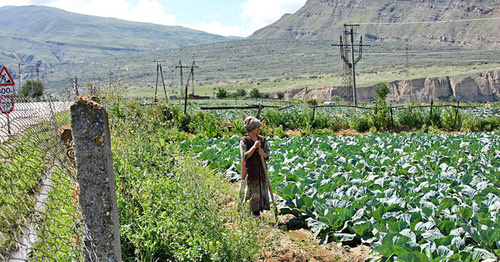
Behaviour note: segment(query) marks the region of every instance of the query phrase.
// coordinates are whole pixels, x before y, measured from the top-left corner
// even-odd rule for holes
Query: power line
[[[420,52],[410,51],[407,53],[410,55],[419,55],[423,54],[427,55],[438,54],[447,54],[454,53],[452,54],[461,53],[466,54],[464,53],[476,54],[478,53],[483,54],[489,52],[495,53],[500,52],[500,50],[485,50],[469,51],[461,50],[463,51],[456,50],[458,51],[444,51],[428,52],[424,51]],[[407,55],[406,51],[403,51],[399,52],[371,52],[368,54],[373,55]]]
[[[376,22],[368,23],[357,23],[360,25],[389,25],[410,24],[423,24],[444,23],[454,23],[463,22],[480,21],[495,20],[500,19],[500,17],[491,17],[489,18],[481,18],[463,19],[451,20],[431,21],[418,21],[400,22],[380,23],[374,23]]]

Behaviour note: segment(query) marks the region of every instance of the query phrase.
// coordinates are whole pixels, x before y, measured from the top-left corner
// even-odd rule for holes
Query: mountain
[[[248,38],[253,39],[322,39],[337,40],[344,30],[344,23],[360,24],[353,28],[369,40],[409,42],[425,44],[457,44],[466,46],[479,45],[492,47],[500,45],[500,9],[497,0],[368,0],[308,0],[304,6],[294,14],[286,14],[276,22],[257,31]]]
[[[291,33],[301,37],[281,36],[275,32],[265,37],[257,38],[257,34],[263,34],[269,27],[260,30],[248,39],[236,39],[232,37],[223,37],[181,27],[172,27],[75,14],[52,8],[36,6],[0,8],[3,28],[0,32],[0,66],[5,65],[18,85],[30,79],[40,79],[44,84],[45,92],[54,94],[73,93],[73,84],[80,83],[82,93],[89,92],[87,84],[100,88],[116,83],[124,89],[129,96],[150,97],[156,93],[155,87],[159,84],[157,60],[161,60],[163,71],[160,80],[167,84],[166,93],[177,95],[183,92],[180,87],[180,73],[177,67],[179,61],[188,66],[195,60],[197,66],[195,88],[189,92],[208,96],[220,87],[232,92],[241,89],[249,90],[256,88],[267,93],[276,92],[294,87],[305,92],[304,97],[314,94],[316,89],[329,88],[321,99],[329,99],[332,94],[349,99],[347,92],[341,90],[351,84],[346,81],[343,62],[338,49],[331,46],[339,40],[335,32],[327,30],[328,19],[309,21],[315,16],[297,16],[314,3],[322,7],[330,5],[341,5],[345,0],[333,1],[308,1],[304,7],[295,14],[286,16],[276,23],[282,23],[284,18],[295,19],[295,23],[311,25],[324,23],[325,29],[314,34]],[[500,101],[499,61],[500,45],[485,48],[480,45],[450,43],[435,45],[416,39],[406,42],[391,38],[391,31],[382,31],[383,25],[379,32],[365,33],[364,43],[371,45],[363,53],[356,70],[360,99],[370,100],[371,87],[384,82],[391,84],[393,101],[407,101],[409,88],[416,99],[432,97],[447,99],[451,96],[470,101]],[[336,24],[342,30],[344,22],[368,21],[372,3],[367,1],[364,15],[354,11],[358,5],[355,0],[351,0],[349,8],[340,10],[355,15]],[[486,29],[496,17],[486,20],[471,20],[470,25],[481,21]],[[429,26],[440,26],[446,29],[449,23],[441,22]],[[370,24],[362,24],[358,29],[369,29]],[[445,29],[434,28],[433,33]],[[430,0],[420,0],[416,5]],[[425,26],[418,24],[411,25],[416,27]],[[497,13],[496,9],[487,13]],[[386,6],[389,10],[396,7]],[[463,95],[476,94],[472,97]]]
[[[90,57],[108,56],[117,56],[136,52],[160,50],[233,40],[222,36],[207,33],[178,26],[166,26],[147,23],[132,22],[111,18],[84,15],[68,12],[60,9],[42,6],[23,6],[17,7],[7,6],[0,8],[0,23],[3,27],[0,31],[0,41],[2,45],[0,56],[0,61],[7,62],[20,62],[24,64],[34,63],[44,65],[60,63],[67,63],[84,60]]]

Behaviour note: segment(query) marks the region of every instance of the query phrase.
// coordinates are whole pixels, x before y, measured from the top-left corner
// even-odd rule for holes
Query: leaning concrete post
[[[71,107],[71,119],[77,170],[77,177],[80,189],[79,201],[83,216],[84,222],[88,230],[88,235],[85,240],[86,256],[86,261],[97,261],[116,262],[121,261],[121,252],[117,204],[111,147],[109,126],[107,113],[103,107],[90,99],[79,97]]]

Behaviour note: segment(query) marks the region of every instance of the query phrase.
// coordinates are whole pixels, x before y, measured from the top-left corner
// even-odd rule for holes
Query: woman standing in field
[[[244,201],[250,200],[251,211],[255,216],[259,216],[261,211],[266,210],[270,210],[269,196],[268,191],[268,185],[264,171],[263,164],[261,160],[261,156],[266,160],[269,156],[269,149],[265,141],[265,137],[260,135],[260,129],[261,123],[257,118],[249,116],[244,121],[244,125],[248,133],[240,139],[240,150],[242,167],[241,174],[242,183],[241,186],[246,188],[244,195]]]

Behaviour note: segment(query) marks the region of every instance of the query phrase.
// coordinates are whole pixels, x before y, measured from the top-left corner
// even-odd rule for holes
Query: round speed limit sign
[[[5,114],[8,114],[13,111],[14,107],[14,99],[10,97],[5,96],[1,96],[0,99],[0,111]]]

